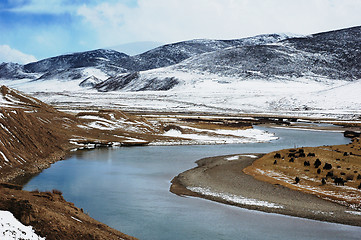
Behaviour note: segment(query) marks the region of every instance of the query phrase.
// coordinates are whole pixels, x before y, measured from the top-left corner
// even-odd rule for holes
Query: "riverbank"
[[[245,154],[215,157],[202,159],[197,162],[198,166],[182,173],[173,179],[170,191],[176,194],[181,195],[199,197],[244,208],[311,219],[357,226],[361,226],[361,212],[351,208],[329,201],[325,200],[313,195],[290,189],[279,184],[272,184],[258,180],[251,176],[244,173],[243,169],[251,165],[255,160],[260,158],[263,155]]]
[[[51,192],[27,191],[22,191],[20,186],[9,184],[0,184],[0,209],[10,211],[22,224],[32,226],[37,234],[49,240],[56,239],[81,239],[85,240],[92,239],[116,239],[135,240],[136,238],[129,236],[109,227],[106,225],[93,219],[73,204],[64,200],[61,192],[55,189]]]

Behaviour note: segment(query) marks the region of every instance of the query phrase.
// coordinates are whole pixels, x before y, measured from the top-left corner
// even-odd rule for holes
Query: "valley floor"
[[[304,117],[356,120],[361,121],[361,104],[359,100],[359,90],[361,86],[361,80],[354,81],[332,80],[320,78],[262,79],[241,79],[233,77],[226,77],[213,74],[204,74],[197,72],[179,72],[177,76],[182,80],[175,88],[167,91],[122,91],[100,92],[90,88],[78,87],[79,81],[68,81],[63,83],[56,79],[44,81],[17,80],[0,80],[1,83],[25,92],[59,109],[67,111],[79,111],[93,109],[120,109],[124,111],[140,112],[177,113],[199,113],[227,115],[251,114],[266,115],[278,115]],[[153,78],[169,77],[170,73],[166,72],[155,72]]]

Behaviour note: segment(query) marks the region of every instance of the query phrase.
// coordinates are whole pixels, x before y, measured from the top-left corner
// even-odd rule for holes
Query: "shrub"
[[[328,170],[332,169],[332,165],[328,163],[325,163],[324,167],[323,168],[323,169]]]
[[[300,178],[298,177],[295,178],[295,183],[298,184],[300,182]]]
[[[326,174],[326,178],[329,177],[333,177],[333,172],[331,171]]]
[[[274,158],[281,158],[281,157],[280,153],[276,153],[274,156]]]
[[[288,157],[295,157],[295,153],[290,153],[289,152]]]
[[[314,163],[314,167],[317,168],[321,165],[321,161],[317,158]]]
[[[344,180],[343,178],[338,177],[334,179],[335,186],[336,185],[342,185],[343,186],[345,181]]]
[[[53,194],[62,195],[63,194],[60,190],[54,189],[52,191]]]
[[[326,183],[325,177],[324,179],[323,177],[321,181],[322,185],[325,185]]]
[[[306,157],[305,153],[301,152],[299,155],[299,157]]]

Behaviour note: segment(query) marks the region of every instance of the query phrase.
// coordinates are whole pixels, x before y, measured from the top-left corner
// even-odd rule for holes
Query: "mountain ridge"
[[[177,64],[172,65],[162,69],[158,69],[140,72],[138,79],[134,78],[133,81],[122,87],[127,91],[140,91],[136,84],[154,82],[156,77],[158,82],[163,82],[167,79],[176,78],[181,79],[177,82],[182,82],[182,77],[186,83],[188,81],[183,76],[185,72],[189,75],[203,75],[207,74],[213,77],[224,77],[236,79],[293,80],[301,78],[311,79],[321,81],[324,79],[331,80],[340,80],[355,81],[361,78],[361,40],[361,26],[315,34],[304,37],[285,39],[274,43],[255,45],[236,46],[206,53],[196,55],[188,58]],[[113,89],[108,87],[108,91],[119,90],[119,88]],[[155,88],[147,90],[161,90]],[[167,85],[165,82],[160,85]]]
[[[8,63],[4,63],[0,65],[0,79],[23,79],[28,78],[33,80],[66,79],[75,80],[80,79],[84,80],[91,76],[83,72],[88,68],[95,68],[103,72],[104,77],[94,76],[103,80],[109,77],[115,77],[119,74],[128,72],[143,71],[162,67],[166,67],[180,62],[190,57],[207,52],[216,51],[225,48],[240,45],[261,44],[275,42],[289,37],[283,34],[266,34],[241,39],[227,40],[217,40],[199,39],[167,44],[134,56],[130,56],[126,54],[115,51],[116,50],[101,49],[62,55],[45,59],[24,65]]]

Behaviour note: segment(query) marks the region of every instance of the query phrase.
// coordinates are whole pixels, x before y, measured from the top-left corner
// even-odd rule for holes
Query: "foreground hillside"
[[[20,190],[19,186],[7,184],[0,184],[0,208],[12,213],[16,219],[26,226],[33,226],[37,235],[49,240],[56,239],[80,239],[84,240],[93,239],[127,239],[131,240],[136,239],[111,228],[104,224],[93,219],[73,204],[65,201],[60,191],[54,190],[51,192],[40,192],[36,191],[30,192]],[[6,223],[10,219],[0,219],[1,223],[6,227],[0,228],[0,234],[4,234],[10,237],[6,239],[29,239],[29,235],[24,234],[23,232],[17,234],[18,229],[7,229]],[[30,239],[39,239],[34,237]],[[12,233],[8,234],[9,230]],[[23,233],[22,238],[19,238]],[[1,232],[4,229],[4,233]]]

